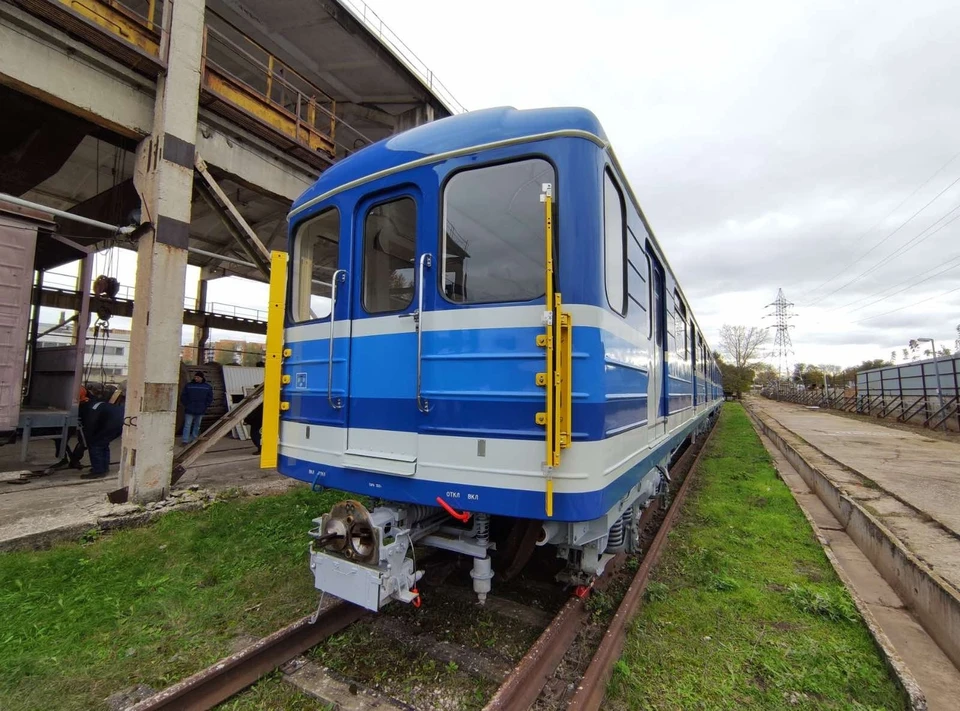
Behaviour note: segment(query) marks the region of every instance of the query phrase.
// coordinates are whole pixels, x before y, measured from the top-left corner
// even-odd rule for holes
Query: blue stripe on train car
[[[425,416],[416,408],[415,389],[416,335],[409,333],[335,339],[332,397],[346,398],[346,407],[335,409],[328,404],[327,380],[330,344],[326,339],[289,343],[292,352],[283,367],[291,382],[282,389],[282,398],[290,404],[283,419],[334,426],[522,439],[543,439],[543,429],[535,424],[535,415],[544,408],[544,390],[536,385],[536,373],[543,369],[543,352],[532,345],[541,328],[503,328],[424,333],[423,394],[431,403],[431,412]],[[648,373],[641,365],[646,350],[591,326],[574,328],[574,440],[597,441],[647,423]],[[377,373],[375,378],[352,376],[346,394],[348,347],[352,373]]]

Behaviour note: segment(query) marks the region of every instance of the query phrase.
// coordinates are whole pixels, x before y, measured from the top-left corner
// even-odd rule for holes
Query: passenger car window
[[[545,210],[540,198],[543,183],[555,184],[556,178],[552,165],[541,158],[471,169],[457,173],[450,178],[443,191],[442,291],[446,299],[459,303],[481,303],[527,301],[545,294]]]
[[[340,216],[337,208],[329,208],[303,224],[298,228],[295,240],[295,257],[293,273],[293,321],[300,322],[326,318],[330,315],[330,286],[334,272],[338,269],[340,226]]]
[[[605,171],[604,176],[603,201],[604,205],[604,256],[605,286],[608,303],[614,311],[621,315],[625,313],[625,229],[623,198],[609,171]]]
[[[416,255],[416,202],[408,196],[375,205],[367,212],[364,222],[363,257],[363,287],[362,300],[364,309],[369,313],[386,313],[404,310],[412,303],[414,288],[414,263]]]

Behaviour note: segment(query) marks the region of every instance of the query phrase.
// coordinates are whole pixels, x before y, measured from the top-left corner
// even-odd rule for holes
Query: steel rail
[[[585,596],[570,598],[521,660],[516,668],[504,681],[483,711],[524,711],[534,704],[550,677],[555,671],[590,615]],[[627,593],[638,598],[645,588],[647,576],[657,559],[688,490],[691,476],[703,450],[703,444],[698,449],[690,446],[671,468],[678,474],[687,473]],[[609,584],[615,572],[627,557],[621,552],[608,565],[606,574],[596,581],[591,590],[601,590]],[[586,672],[599,681],[600,699],[602,702],[605,681],[595,668],[596,658]],[[641,530],[659,506],[659,500],[645,510],[640,523]],[[623,603],[611,625],[620,625],[620,643],[622,649]],[[639,580],[641,584],[639,593],[634,591]],[[604,638],[604,644],[610,633],[609,629]],[[619,655],[619,648],[612,659]],[[581,693],[579,688],[574,698]],[[581,680],[580,688],[586,683]],[[603,655],[610,655],[608,649]]]
[[[573,596],[568,600],[524,656],[515,669],[504,681],[484,708],[484,711],[519,711],[527,709],[535,702],[549,678],[554,672],[590,614],[586,604],[587,596]],[[626,560],[626,554],[620,553],[607,564],[606,573],[592,585],[592,590],[602,590],[613,577],[612,573]]]
[[[713,434],[713,429],[695,454],[691,446],[674,466],[682,471],[687,464],[683,460],[689,456],[693,460],[671,506],[641,564],[603,638],[567,707],[567,711],[598,711],[602,706],[608,682],[612,674],[614,665],[619,658],[625,642],[627,626],[638,610],[652,570],[664,549],[668,536],[676,520],[708,441]]]
[[[347,602],[339,602],[329,607],[318,616],[316,622],[311,624],[311,616],[307,616],[180,682],[134,705],[127,711],[151,711],[173,709],[180,711],[207,711],[242,690],[285,663],[368,614],[367,610]]]

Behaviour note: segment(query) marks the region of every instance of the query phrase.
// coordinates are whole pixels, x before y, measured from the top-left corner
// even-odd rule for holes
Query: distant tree
[[[754,371],[751,367],[741,368],[737,368],[731,364],[719,360],[718,364],[721,371],[722,385],[724,392],[732,393],[738,397],[749,388],[754,379],[755,375]]]
[[[724,378],[724,391],[735,393],[739,397],[752,384],[755,373],[750,364],[757,358],[761,348],[769,339],[769,333],[765,328],[723,325],[720,332],[719,351],[726,359],[721,367]],[[723,370],[726,365],[727,371]]]
[[[895,363],[897,357],[896,350],[892,350],[891,352],[891,356],[890,358],[891,362]]]
[[[754,372],[754,382],[762,386],[767,386],[776,382],[778,378],[777,372],[770,364],[763,362],[758,362],[750,365]]]
[[[903,348],[902,351],[903,360],[905,361],[909,360],[910,354],[908,348]]]

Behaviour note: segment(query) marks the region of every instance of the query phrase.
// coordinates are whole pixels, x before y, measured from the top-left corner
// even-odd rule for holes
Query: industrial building
[[[86,354],[96,324],[109,325],[113,316],[133,319],[123,343],[101,343],[98,348],[124,349],[125,415],[119,486],[136,502],[160,499],[169,491],[174,464],[174,433],[181,379],[181,331],[184,324],[197,328],[196,353],[207,351],[211,329],[263,335],[266,324],[259,318],[207,309],[208,281],[229,275],[264,281],[269,277],[269,250],[285,250],[287,212],[292,201],[330,165],[364,146],[408,128],[464,110],[426,66],[359,0],[166,0],[3,0],[0,4],[0,244],[0,432],[64,430],[76,423],[78,387],[100,355]],[[114,246],[137,250],[136,277],[128,284],[116,273],[94,274],[94,255]],[[75,289],[45,283],[44,274],[81,260]],[[186,294],[187,264],[200,268],[198,292]],[[64,314],[63,324],[40,318],[50,307]]]

